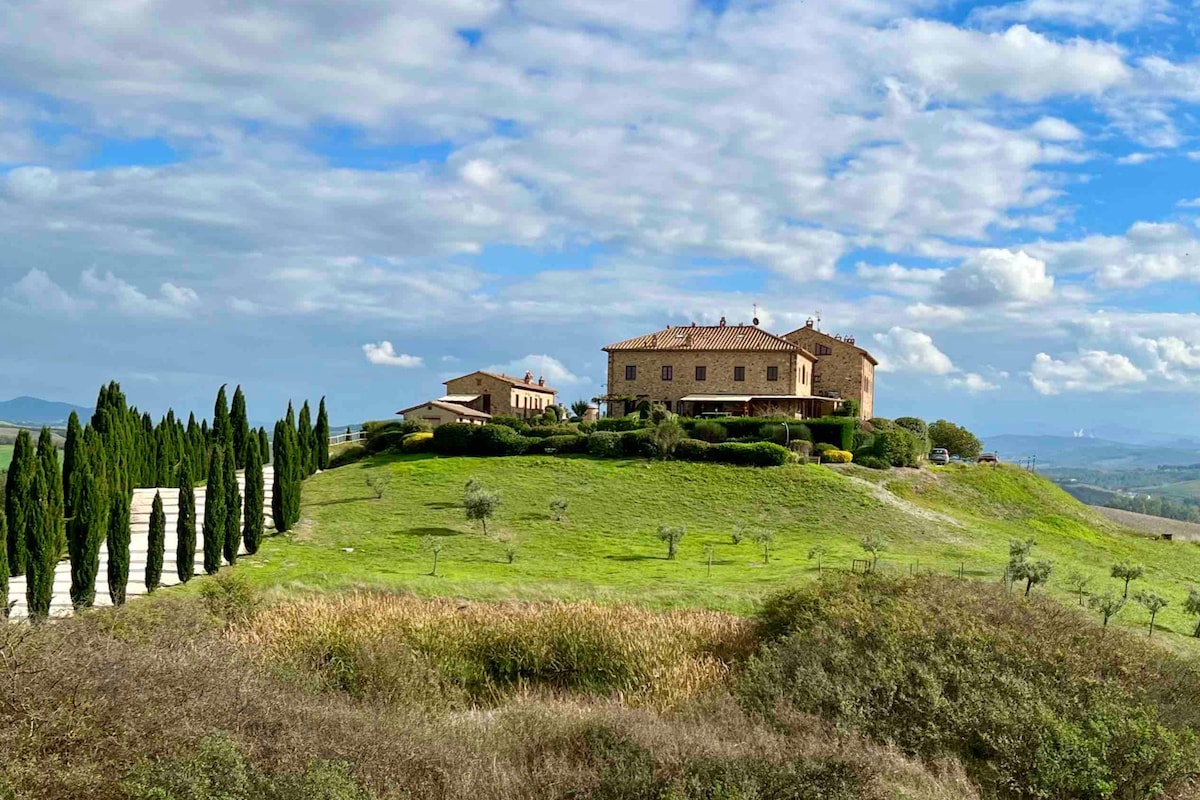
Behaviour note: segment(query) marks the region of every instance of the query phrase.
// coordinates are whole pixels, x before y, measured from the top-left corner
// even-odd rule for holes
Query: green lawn
[[[0,444],[0,470],[6,470],[11,462],[13,450],[13,446],[11,445]]]
[[[1111,563],[1127,558],[1147,564],[1147,579],[1136,584],[1166,593],[1173,604],[1159,615],[1160,626],[1190,634],[1195,622],[1180,611],[1189,583],[1200,578],[1200,546],[1149,541],[1104,519],[1044,480],[1014,468],[961,467],[882,473],[852,467],[834,471],[817,465],[762,469],[678,462],[601,461],[584,458],[525,457],[485,459],[388,456],[326,472],[305,483],[303,521],[293,536],[271,538],[243,570],[257,585],[291,590],[373,586],[407,589],[423,595],[452,595],[484,599],[587,598],[628,601],[655,607],[701,606],[746,613],[770,590],[817,574],[808,550],[817,545],[826,547],[825,568],[849,569],[853,559],[866,557],[858,542],[868,532],[884,533],[890,546],[881,563],[893,571],[932,570],[999,582],[1010,538],[1036,538],[1035,557],[1052,559],[1056,568],[1049,591],[1071,603],[1064,576],[1077,569],[1093,576],[1093,591],[1120,587],[1107,575]],[[463,517],[462,486],[471,476],[503,494],[504,505],[486,537]],[[775,537],[768,565],[750,540],[734,546],[730,536],[738,528],[771,530]],[[687,527],[676,561],[666,560],[666,546],[653,535],[661,523]],[[547,504],[556,496],[571,504],[565,522],[552,521]],[[433,538],[443,543],[437,578],[429,575],[432,556],[425,547]],[[1133,603],[1120,617],[1127,624],[1141,624],[1147,615]],[[367,478],[385,479],[384,498],[376,499]],[[515,563],[506,562],[506,541],[516,547]]]

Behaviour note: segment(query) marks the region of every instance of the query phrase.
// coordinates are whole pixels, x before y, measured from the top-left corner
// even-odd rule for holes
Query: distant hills
[[[0,424],[18,427],[40,427],[46,425],[54,427],[65,427],[72,411],[78,413],[84,423],[92,415],[93,409],[62,402],[49,401],[27,396],[21,396],[8,401],[0,402]]]
[[[1152,469],[1160,465],[1183,466],[1200,463],[1200,443],[1182,439],[1154,444],[1137,444],[1098,438],[1064,436],[1003,434],[985,438],[985,449],[998,452],[1002,461],[1015,461],[1036,455],[1038,467],[1077,467],[1103,470]]]

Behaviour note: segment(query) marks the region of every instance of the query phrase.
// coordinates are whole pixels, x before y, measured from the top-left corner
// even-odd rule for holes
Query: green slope
[[[0,444],[0,470],[6,470],[11,462],[13,450],[13,445]]]
[[[1190,581],[1200,579],[1200,548],[1190,544],[1155,542],[1104,519],[1048,481],[1012,467],[956,466],[929,470],[880,473],[853,467],[836,470],[814,466],[756,469],[703,464],[540,457],[489,459],[465,458],[383,457],[323,473],[306,482],[302,527],[291,536],[270,539],[244,572],[261,586],[332,588],[367,585],[402,588],[422,594],[496,598],[588,598],[631,601],[659,607],[701,606],[747,612],[771,589],[816,576],[816,563],[807,557],[812,546],[826,547],[825,568],[850,569],[853,559],[866,557],[858,542],[869,532],[883,533],[890,543],[881,565],[894,571],[929,570],[1000,582],[1010,538],[1036,538],[1036,557],[1053,559],[1056,571],[1048,591],[1072,603],[1064,578],[1074,569],[1094,576],[1093,591],[1119,587],[1107,574],[1112,562],[1129,558],[1147,564],[1147,580],[1140,582],[1168,595],[1173,604],[1158,616],[1161,626],[1189,634],[1195,623],[1180,611]],[[473,477],[503,494],[504,504],[486,539],[464,518],[461,502],[463,483]],[[676,561],[665,560],[666,547],[654,535],[661,523],[688,528]],[[732,544],[732,532],[769,530],[775,535],[768,565],[751,541]],[[557,496],[571,504],[565,522],[552,521],[547,504]],[[426,547],[434,538],[443,544],[437,577],[428,576],[432,558]],[[1128,624],[1140,624],[1146,615],[1132,604],[1121,617]],[[367,480],[387,482],[382,499],[377,499]],[[506,562],[506,543],[516,547],[515,562]],[[714,554],[709,576],[708,545]]]

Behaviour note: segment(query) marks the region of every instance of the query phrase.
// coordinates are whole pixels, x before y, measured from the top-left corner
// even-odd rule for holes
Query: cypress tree
[[[189,460],[185,457],[180,465],[178,503],[179,509],[176,528],[177,542],[176,555],[177,573],[180,581],[186,583],[194,574],[194,566],[196,542],[195,497]]]
[[[48,618],[52,598],[55,567],[58,560],[58,548],[57,533],[50,509],[49,495],[50,491],[44,474],[41,469],[36,469],[32,483],[26,523],[27,542],[26,581],[26,592],[28,615],[32,621],[40,621]],[[55,459],[54,482],[58,482],[57,459]],[[53,455],[53,444],[49,447]]]
[[[120,484],[109,492],[109,512],[106,541],[107,551],[107,575],[109,595],[114,607],[125,604],[130,562],[130,512],[131,496]]]
[[[160,586],[164,557],[166,520],[160,493],[156,492],[153,502],[149,524],[148,547],[145,580],[147,591],[151,593]]]
[[[258,431],[258,439],[260,462],[267,463],[270,458],[270,443],[264,427],[260,427]]]
[[[77,413],[72,411],[68,421],[62,471],[62,490],[64,501],[64,517],[69,519],[74,513],[72,503],[73,493],[71,484],[73,475],[76,470],[81,457],[83,431]]]
[[[9,572],[12,577],[25,574],[29,518],[32,511],[31,495],[38,468],[29,431],[21,430],[16,439],[6,481],[5,508],[8,529],[6,542]]]
[[[300,478],[308,478],[315,470],[315,451],[313,431],[311,423],[311,413],[307,400],[302,405],[299,417],[297,436],[298,442],[298,451],[297,458],[300,469]]]
[[[45,520],[51,539],[50,545],[56,562],[66,553],[66,539],[64,521],[64,501],[63,486],[57,453],[49,427],[43,427],[39,437],[37,452],[41,476],[44,484]]]
[[[5,541],[5,546],[0,547],[0,619],[6,620],[9,615],[9,576],[7,546],[7,526],[6,515],[0,511],[0,540]]]
[[[205,498],[205,510],[203,522],[203,568],[207,574],[214,574],[220,569],[225,537],[224,537],[227,518],[225,507],[226,501],[224,462],[224,452],[221,448],[213,447],[209,464]]]
[[[242,502],[237,480],[236,464],[233,444],[231,440],[226,446],[224,460],[224,475],[226,495],[225,514],[226,512],[225,535],[223,548],[225,561],[231,565],[236,563],[241,543],[241,516]]]
[[[248,554],[252,555],[257,552],[263,535],[264,519],[264,483],[262,463],[256,436],[251,436],[247,442],[247,461],[244,475],[245,495],[242,538]]]
[[[287,501],[287,508],[289,512],[289,526],[294,528],[300,519],[300,501],[302,480],[306,477],[303,472],[297,431],[290,427],[286,432],[289,468],[289,477]]]
[[[225,389],[225,385],[221,385],[214,406],[214,411],[212,429],[212,438],[214,443],[222,447],[231,441],[231,424]]]
[[[279,532],[290,531],[289,516],[286,509],[287,486],[290,480],[286,449],[287,449],[287,428],[284,420],[279,420],[274,427],[273,456],[274,471],[273,477],[272,513],[275,528]]]
[[[296,427],[296,422],[292,402],[289,400],[288,406],[285,418],[285,422],[289,428],[295,431]]]
[[[71,569],[71,596],[73,606],[77,609],[90,607],[94,604],[96,579],[98,574],[100,544],[104,537],[107,525],[107,502],[102,481],[102,470],[96,463],[87,445],[88,433],[95,433],[90,428],[84,436],[84,442],[78,449],[71,485],[71,515],[67,520],[67,538]]]
[[[236,462],[236,469],[245,469],[247,455],[246,451],[247,441],[252,434],[248,421],[245,397],[240,385],[236,387],[232,402],[230,417],[233,444]]]
[[[330,456],[329,450],[330,427],[326,407],[325,397],[320,400],[317,419],[314,432],[315,464],[315,469],[323,471],[328,469]]]

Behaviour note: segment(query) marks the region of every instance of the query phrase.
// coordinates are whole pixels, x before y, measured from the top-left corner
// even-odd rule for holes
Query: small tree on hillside
[[[236,470],[245,468],[246,450],[246,444],[252,433],[248,423],[245,396],[240,385],[236,387],[231,406],[230,415],[231,437],[233,448]]]
[[[1128,600],[1129,586],[1130,582],[1140,578],[1144,575],[1145,569],[1144,565],[1127,562],[1121,562],[1112,566],[1111,571],[1111,577],[1123,580],[1124,584],[1123,598]]]
[[[770,548],[774,540],[774,536],[773,532],[764,529],[755,530],[751,535],[751,540],[763,550],[764,564],[769,564],[770,554]]]
[[[668,547],[668,551],[667,560],[674,560],[676,557],[678,544],[686,534],[686,528],[666,525],[660,525],[657,531],[656,535],[659,540],[667,543]]]
[[[176,556],[177,574],[180,581],[186,583],[193,577],[196,543],[195,497],[189,457],[184,457],[181,462],[179,474],[178,505],[179,509],[176,526],[177,545]]]
[[[210,458],[205,496],[205,510],[202,528],[203,538],[203,569],[209,575],[219,572],[225,541],[225,527],[227,520],[226,504],[227,496],[225,485],[224,450],[219,447],[214,447]]]
[[[330,455],[329,450],[330,426],[324,397],[322,397],[319,404],[319,408],[314,433],[315,463],[317,469],[323,471],[329,468]]]
[[[152,593],[160,587],[164,557],[166,518],[160,493],[156,492],[153,502],[149,523],[148,548],[145,578],[145,584],[148,592]]]
[[[1072,590],[1078,594],[1078,601],[1081,608],[1084,604],[1084,593],[1092,581],[1091,577],[1077,571],[1073,571],[1067,578],[1067,584]]]
[[[588,401],[582,399],[578,399],[571,404],[570,408],[573,416],[583,419],[590,407]]]
[[[876,569],[879,554],[888,550],[889,545],[885,537],[877,533],[871,533],[860,540],[860,547],[870,555],[872,560],[871,569]]]
[[[1109,591],[1099,596],[1094,596],[1090,598],[1089,603],[1091,607],[1097,610],[1102,614],[1103,622],[1103,627],[1107,627],[1109,620],[1118,614],[1125,606],[1127,602],[1125,598],[1116,596],[1114,592]]]
[[[1150,616],[1148,637],[1153,635],[1155,620],[1157,613],[1163,608],[1169,605],[1169,601],[1162,596],[1152,591],[1146,590],[1135,593],[1135,600],[1149,611]]]
[[[111,491],[106,541],[107,553],[107,575],[110,600],[115,607],[125,604],[130,562],[130,497],[122,486]]]
[[[423,539],[422,543],[424,549],[432,553],[433,559],[430,575],[436,577],[439,555],[443,548],[443,544],[439,538],[427,535]]]
[[[248,554],[254,554],[258,551],[264,531],[264,495],[265,491],[263,469],[257,436],[251,436],[247,441],[246,466],[244,475],[245,489],[242,540]]]
[[[943,419],[929,425],[928,430],[930,446],[934,448],[944,448],[951,454],[962,458],[973,459],[979,455],[982,450],[982,443],[975,435],[965,428]]]
[[[1017,565],[1012,573],[1014,580],[1026,580],[1025,594],[1026,598],[1034,585],[1042,584],[1048,581],[1053,569],[1053,563],[1047,560],[1041,560],[1035,561],[1027,560]]]
[[[495,516],[502,502],[500,494],[479,487],[466,493],[464,497],[464,506],[466,518],[470,521],[480,521],[483,535],[487,536],[487,521]]]
[[[1184,607],[1185,612],[1193,616],[1200,616],[1200,589],[1194,587],[1190,588],[1188,597],[1185,602]],[[1200,620],[1197,625],[1194,631],[1194,637],[1200,638]]]
[[[568,501],[562,498],[555,498],[550,500],[549,507],[553,521],[562,521],[565,517],[569,506]]]
[[[828,554],[828,548],[824,546],[819,545],[811,548],[808,552],[808,560],[817,560],[818,572],[819,574],[823,574],[823,565],[822,567],[823,558]]]

